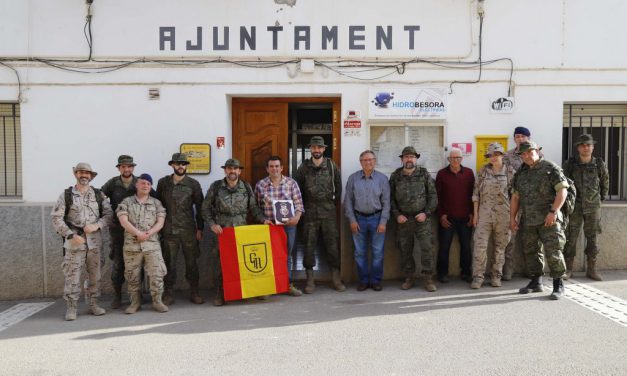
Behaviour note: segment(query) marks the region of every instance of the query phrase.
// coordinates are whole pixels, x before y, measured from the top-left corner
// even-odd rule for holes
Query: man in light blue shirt
[[[357,266],[359,278],[358,291],[365,291],[369,286],[376,291],[381,291],[382,285],[385,232],[390,213],[390,189],[388,179],[385,175],[375,170],[376,157],[373,151],[367,150],[360,154],[360,163],[363,169],[350,175],[346,185],[345,206],[345,214],[350,223],[353,241],[355,246],[355,259]],[[372,251],[372,266],[368,265],[368,243],[370,243]]]

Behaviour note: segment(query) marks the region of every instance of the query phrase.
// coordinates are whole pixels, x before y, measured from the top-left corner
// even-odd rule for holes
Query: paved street
[[[126,315],[121,311],[108,312],[102,317],[87,316],[85,304],[81,302],[77,322],[63,322],[65,308],[63,300],[37,300],[17,302],[0,302],[0,368],[5,375],[61,375],[110,374],[238,375],[335,374],[358,375],[469,375],[492,374],[519,375],[626,375],[627,368],[627,271],[604,272],[607,281],[593,283],[580,275],[566,285],[569,298],[557,302],[548,300],[549,288],[544,293],[519,295],[516,290],[528,281],[518,278],[497,289],[488,286],[476,291],[457,280],[440,287],[437,293],[426,293],[420,288],[402,292],[397,281],[388,281],[382,292],[357,292],[352,285],[346,293],[336,293],[326,286],[320,286],[315,294],[298,298],[275,296],[266,301],[254,300],[232,303],[220,308],[207,304],[194,306],[181,294],[169,313],[157,314],[146,303],[136,315]],[[19,323],[4,328],[14,312],[30,307],[19,303],[46,303],[54,303]],[[205,298],[211,298],[210,291],[203,291]]]

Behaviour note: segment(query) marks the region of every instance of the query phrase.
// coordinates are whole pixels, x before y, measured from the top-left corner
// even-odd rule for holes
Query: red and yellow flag
[[[218,238],[223,279],[224,297],[226,301],[238,300],[253,297],[287,292],[289,284],[287,266],[287,237],[282,227],[273,225],[249,225],[228,228],[224,228],[222,233]]]

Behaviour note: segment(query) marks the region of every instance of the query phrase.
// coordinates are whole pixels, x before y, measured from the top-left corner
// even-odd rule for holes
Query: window
[[[21,141],[20,113],[18,104],[0,103],[0,198],[22,198],[22,174]]]
[[[593,155],[604,160],[608,167],[610,177],[609,200],[625,200],[627,196],[625,190],[625,162],[626,158],[625,149],[625,144],[627,125],[627,103],[566,103],[564,107],[564,112],[562,156],[564,160],[577,153],[574,143],[580,135],[584,133],[591,134],[597,142]]]

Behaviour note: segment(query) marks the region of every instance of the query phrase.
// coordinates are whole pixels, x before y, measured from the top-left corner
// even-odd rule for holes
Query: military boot
[[[166,288],[163,294],[162,300],[165,305],[169,306],[175,304],[174,291],[171,289]]]
[[[333,268],[332,273],[332,282],[333,286],[336,291],[341,292],[345,291],[346,288],[344,284],[342,283],[339,270]]]
[[[470,284],[470,288],[473,289],[480,289],[483,283],[484,279],[480,277],[474,277],[472,283]]]
[[[297,288],[294,284],[290,284],[287,291],[288,295],[293,296],[302,296],[302,291]]]
[[[565,257],[566,271],[564,277],[565,280],[572,278],[573,270],[574,258],[572,257],[567,257],[566,259]]]
[[[502,281],[501,283],[502,277],[501,275],[497,273],[493,273],[491,277],[491,282],[490,282],[492,287],[501,287],[502,285]]]
[[[312,294],[315,290],[315,285],[313,269],[306,269],[306,276],[307,280],[306,281],[306,285],[304,290],[305,294]]]
[[[225,304],[224,297],[223,287],[217,287],[216,290],[216,295],[214,299],[213,300],[213,305],[216,306],[221,306]]]
[[[162,294],[160,293],[154,293],[156,294],[152,294],[152,309],[160,313],[168,312],[169,310],[167,306],[162,302]]]
[[[553,281],[553,291],[549,298],[552,300],[558,300],[562,297],[564,296],[565,292],[563,282],[564,281],[560,278],[554,278]]]
[[[192,303],[197,304],[202,304],[204,303],[204,299],[199,295],[198,288],[198,283],[194,283],[190,284],[190,297],[189,299]]]
[[[597,273],[596,268],[596,259],[591,257],[587,257],[586,273],[586,277],[596,281],[601,281],[603,280],[601,276]]]
[[[128,314],[133,314],[138,311],[141,307],[141,292],[132,292],[129,297],[131,304],[126,308],[125,313]]]
[[[76,320],[77,316],[77,305],[78,301],[73,299],[67,299],[66,303],[67,307],[65,316],[65,320],[68,321],[72,321]]]
[[[435,292],[437,289],[431,274],[424,274],[423,277],[423,282],[425,290],[429,292]]]
[[[541,292],[544,290],[542,282],[542,276],[534,276],[528,284],[524,287],[519,289],[519,293],[522,294],[526,294],[532,292]]]
[[[501,279],[504,281],[509,281],[512,279],[513,275],[513,267],[510,262],[506,262],[503,267],[503,273]]]
[[[114,286],[114,292],[113,299],[111,303],[111,308],[113,309],[117,309],[121,307],[121,286]]]
[[[407,273],[404,281],[401,286],[402,291],[403,290],[407,290],[413,287],[415,279],[415,277],[413,273]]]
[[[106,313],[105,309],[104,309],[98,305],[98,301],[97,298],[92,296],[90,299],[89,308],[90,311],[93,315],[98,316],[103,315]]]

